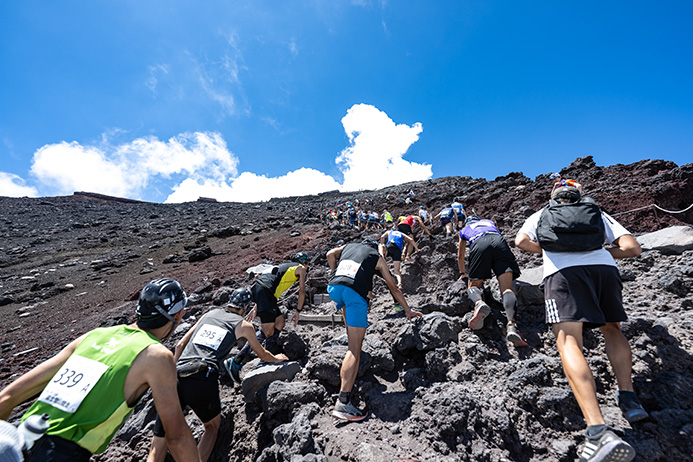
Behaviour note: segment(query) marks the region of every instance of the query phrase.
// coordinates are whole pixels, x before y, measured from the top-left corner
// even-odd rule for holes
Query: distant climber
[[[415,238],[414,233],[414,227],[418,224],[422,229],[428,236],[432,237],[432,235],[426,226],[423,221],[419,216],[410,215],[408,216],[400,216],[398,220],[397,230],[410,237],[413,239]],[[411,255],[413,247],[408,245],[405,251],[405,255]]]
[[[497,277],[503,305],[508,322],[506,328],[506,340],[517,346],[526,346],[527,344],[521,336],[515,320],[516,298],[513,288],[513,280],[520,276],[520,270],[514,255],[493,220],[481,219],[475,215],[470,215],[466,220],[465,227],[459,232],[458,255],[458,266],[461,274],[460,279],[468,279],[468,295],[475,305],[472,317],[468,320],[468,324],[471,329],[476,330],[483,328],[484,319],[491,313],[491,309],[483,300],[483,284],[485,279],[489,279],[493,272]],[[465,256],[468,241],[470,246],[469,259],[469,275],[466,271]]]
[[[461,198],[455,197],[451,203],[451,207],[455,213],[457,220],[457,224],[456,229],[460,229],[464,227],[466,218],[465,210],[463,205],[460,201]]]
[[[402,285],[402,278],[400,270],[402,259],[405,259],[411,255],[403,255],[404,244],[405,245],[413,247],[415,253],[419,250],[414,239],[396,230],[389,230],[382,234],[380,238],[379,251],[380,255],[385,259],[388,255],[393,259],[394,274],[397,281],[397,285],[400,289]]]
[[[249,313],[248,318],[252,323],[256,315],[260,317],[261,326],[257,333],[257,337],[267,350],[271,352],[276,348],[277,340],[285,324],[285,318],[279,307],[277,302],[280,296],[297,282],[299,283],[299,291],[297,307],[290,319],[296,327],[306,299],[306,291],[305,287],[309,260],[308,254],[304,252],[298,252],[292,258],[292,262],[281,263],[266,270],[260,275],[251,288],[252,295],[256,305]],[[249,353],[251,348],[250,344],[246,344],[236,356],[230,361],[229,366],[233,378],[237,381],[237,374],[241,369],[245,358]]]
[[[418,212],[419,216],[425,224],[431,225],[432,223],[431,214],[427,211],[423,205],[421,205]]]
[[[451,204],[447,204],[434,218],[434,220],[439,220],[440,224],[444,228],[446,232],[446,236],[452,236],[455,232],[455,228],[457,225],[457,216],[455,212],[451,206]]]
[[[556,172],[551,174],[549,178],[553,181],[551,194],[552,196],[557,188],[564,186],[571,186],[577,188],[581,195],[583,191],[582,189],[582,185],[575,180],[569,179],[563,179],[560,173]]]

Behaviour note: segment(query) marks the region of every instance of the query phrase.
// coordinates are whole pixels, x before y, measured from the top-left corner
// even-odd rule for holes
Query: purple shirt
[[[459,233],[460,238],[467,241],[471,243],[478,237],[483,234],[493,233],[497,234],[501,234],[493,221],[488,219],[485,219],[473,222],[463,228]]]

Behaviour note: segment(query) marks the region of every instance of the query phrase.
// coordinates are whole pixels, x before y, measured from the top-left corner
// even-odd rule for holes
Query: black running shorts
[[[91,458],[92,453],[77,444],[54,435],[44,435],[36,442],[31,451],[29,457],[24,459],[26,461],[41,461],[64,462],[89,462]],[[2,460],[10,460],[4,458],[3,456]]]
[[[499,276],[507,272],[513,272],[513,280],[520,276],[520,270],[516,260],[505,239],[500,234],[489,234],[480,237],[470,244],[469,267],[468,273],[470,280],[483,280],[492,278],[492,272]]]
[[[397,226],[397,230],[401,232],[406,235],[410,236],[414,234],[413,233],[411,226],[405,223],[401,223]]]
[[[257,305],[257,313],[260,318],[260,323],[265,324],[270,323],[274,324],[277,317],[281,316],[282,314],[278,306],[277,300],[271,291],[258,283],[256,283],[251,287],[251,291],[253,298]]]
[[[624,310],[622,302],[622,284],[617,267],[606,265],[588,265],[564,268],[544,279],[544,292],[546,312],[546,323],[551,324],[562,322],[582,322],[587,329],[602,326],[609,322],[621,322],[627,320],[627,316]]]
[[[212,370],[209,374],[205,371],[186,377],[178,378],[177,389],[182,410],[186,405],[190,407],[200,420],[204,423],[208,422],[221,413],[221,408],[218,381],[218,372]],[[162,423],[158,415],[157,416],[153,432],[154,436],[161,437],[165,437],[165,431]]]
[[[393,241],[386,246],[388,254],[392,259],[394,261],[401,261],[402,250],[401,252],[401,250]]]

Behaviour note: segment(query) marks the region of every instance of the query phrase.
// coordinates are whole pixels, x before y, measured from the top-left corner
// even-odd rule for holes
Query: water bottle
[[[25,448],[27,451],[31,449],[35,442],[44,435],[49,426],[49,422],[50,416],[45,413],[41,415],[32,415],[25,419],[18,428],[19,433],[23,436]]]

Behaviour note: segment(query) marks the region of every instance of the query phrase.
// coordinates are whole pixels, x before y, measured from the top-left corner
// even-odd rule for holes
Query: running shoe
[[[394,307],[395,312],[398,312],[402,310],[404,308],[400,305],[402,304],[395,304]]]
[[[225,369],[229,377],[233,379],[233,381],[239,384],[241,383],[240,372],[242,368],[242,364],[237,364],[234,360],[234,358],[229,358],[225,360],[224,359],[223,364]]]
[[[508,323],[507,327],[506,340],[511,343],[516,347],[527,346],[527,342],[523,339],[516,324],[512,321]]]
[[[474,313],[468,324],[471,329],[476,330],[483,328],[484,319],[491,313],[491,308],[480,299],[475,305]]]
[[[631,425],[636,422],[643,420],[649,417],[649,414],[645,411],[638,398],[635,392],[630,391],[618,390],[618,403],[624,417]]]
[[[591,438],[587,436],[585,445],[580,456],[579,462],[630,462],[635,456],[635,449],[609,430],[605,430],[600,437]]]
[[[332,412],[332,416],[340,420],[356,422],[356,421],[360,421],[366,418],[367,414],[356,407],[350,402],[346,404],[342,403],[338,400],[337,401]]]

